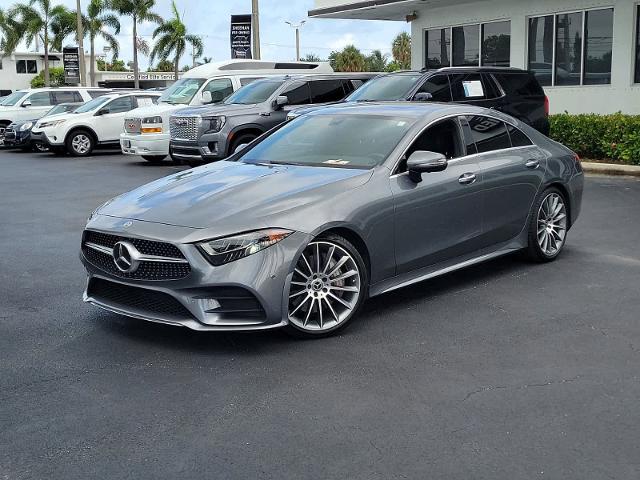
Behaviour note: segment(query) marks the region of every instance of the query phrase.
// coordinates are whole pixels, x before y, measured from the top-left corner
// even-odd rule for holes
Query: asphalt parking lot
[[[640,180],[591,176],[587,181],[582,216],[569,234],[566,250],[554,264],[534,265],[510,256],[370,300],[362,316],[340,336],[314,341],[294,340],[279,332],[206,334],[129,319],[81,303],[85,274],[78,258],[81,232],[88,214],[108,198],[182,167],[154,166],[117,155],[103,154],[84,159],[0,151],[0,479],[321,479],[561,479],[628,479],[640,477]]]

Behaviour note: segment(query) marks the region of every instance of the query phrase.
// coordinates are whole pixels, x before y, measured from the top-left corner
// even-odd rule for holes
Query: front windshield
[[[185,78],[179,80],[166,89],[160,97],[159,102],[174,104],[189,104],[193,98],[205,81],[205,79],[197,78]]]
[[[239,161],[249,163],[284,164],[331,167],[358,168],[371,168],[384,162],[388,156],[407,132],[413,123],[410,119],[375,115],[339,114],[318,114],[298,117],[276,131],[240,157]]]
[[[27,93],[28,92],[18,91],[17,91],[12,93],[8,96],[1,102],[0,101],[0,105],[7,106],[13,106],[24,97]]]
[[[82,113],[89,112],[96,109],[111,99],[111,97],[102,96],[91,100],[85,103],[76,109],[73,113]]]
[[[380,77],[370,80],[347,97],[345,101],[389,101],[404,100],[411,89],[416,83],[420,79],[420,75],[390,75]]]
[[[275,81],[269,80],[263,81],[257,80],[239,89],[225,100],[224,104],[257,104],[266,101],[283,83],[283,81]]]

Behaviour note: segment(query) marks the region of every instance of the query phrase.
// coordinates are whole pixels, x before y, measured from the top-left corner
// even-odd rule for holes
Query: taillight
[[[544,108],[545,116],[549,116],[549,108],[550,110],[549,104],[549,100],[547,96],[545,94],[544,103]]]
[[[582,171],[581,160],[579,156],[579,155],[574,152],[573,156],[574,158],[574,163],[577,171],[580,172]]]

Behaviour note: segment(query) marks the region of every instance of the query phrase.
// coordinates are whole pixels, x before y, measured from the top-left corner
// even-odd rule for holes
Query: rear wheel
[[[95,147],[95,143],[91,134],[85,130],[78,130],[73,132],[67,137],[66,144],[67,150],[71,155],[81,157],[90,155]]]
[[[534,203],[530,220],[527,252],[529,259],[540,262],[546,262],[554,260],[560,253],[565,243],[568,224],[568,213],[567,202],[562,192],[553,186],[543,192]]]
[[[142,158],[147,161],[153,164],[158,164],[162,162],[166,157],[166,155],[151,156],[147,156],[143,155]]]
[[[285,329],[294,336],[313,338],[332,334],[346,326],[358,312],[367,295],[368,273],[361,255],[353,245],[341,236],[331,234],[322,236],[310,242],[301,254],[296,264],[289,286],[288,316],[289,324]]]

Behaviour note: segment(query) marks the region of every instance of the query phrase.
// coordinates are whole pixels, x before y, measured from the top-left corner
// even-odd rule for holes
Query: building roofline
[[[407,0],[362,0],[342,5],[312,9],[308,11],[308,17],[315,17],[358,10],[362,9],[366,9],[389,5],[397,3],[406,3]]]

